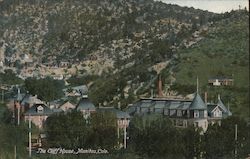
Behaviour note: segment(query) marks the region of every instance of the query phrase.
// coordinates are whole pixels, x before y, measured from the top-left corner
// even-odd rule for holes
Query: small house
[[[233,85],[233,81],[235,81],[231,78],[218,77],[214,78],[210,78],[208,81],[208,84],[214,86],[232,86]]]
[[[34,104],[24,115],[25,122],[26,121],[32,120],[30,121],[35,124],[37,127],[41,128],[43,127],[46,120],[48,116],[49,116],[53,113],[51,109],[44,104]]]

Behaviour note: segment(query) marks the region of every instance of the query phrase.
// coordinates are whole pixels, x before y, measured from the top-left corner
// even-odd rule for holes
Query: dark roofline
[[[164,97],[166,98],[141,98],[137,101],[135,102],[141,101],[139,100],[144,100],[159,101],[173,101],[188,102],[192,102],[192,100],[190,99],[182,99],[174,98],[170,98]]]
[[[231,77],[212,77],[208,79],[211,80],[217,80],[215,79],[222,80],[235,80]]]

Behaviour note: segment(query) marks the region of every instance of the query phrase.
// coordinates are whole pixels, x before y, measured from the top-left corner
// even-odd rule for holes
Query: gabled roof
[[[61,105],[60,108],[61,110],[66,111],[68,109],[75,109],[76,106],[71,103],[68,101],[67,102]]]
[[[26,94],[23,98],[21,102],[21,105],[29,104],[34,105],[32,104],[44,103],[39,99],[36,97],[38,96],[33,96],[29,94]]]
[[[222,108],[221,108],[216,104],[209,104],[207,105],[208,113],[213,112],[216,108],[217,107],[222,111],[223,111]]]
[[[95,111],[96,109],[94,105],[88,98],[84,97],[83,96],[77,105],[76,108],[78,110],[90,110]]]
[[[226,108],[226,107],[222,101],[220,97],[220,95],[218,95],[218,101],[217,105],[223,110],[223,116],[231,116],[232,114],[230,110]]]
[[[206,105],[198,93],[197,92],[189,108],[191,110],[202,110],[207,109],[207,106]]]
[[[51,109],[45,105],[43,104],[35,104],[24,114],[27,115],[35,116],[38,115],[51,115],[53,113]],[[39,107],[43,108],[43,111],[39,112],[38,109],[39,108],[41,108]]]
[[[222,112],[227,112],[228,110],[227,109],[223,103],[220,98],[220,95],[218,98],[218,102],[217,105],[224,111]]]

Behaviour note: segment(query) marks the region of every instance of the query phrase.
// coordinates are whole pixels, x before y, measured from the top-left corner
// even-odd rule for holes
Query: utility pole
[[[31,158],[31,119],[29,114],[29,158]]]
[[[2,103],[4,103],[4,89],[2,89]]]
[[[17,146],[15,144],[14,149],[14,159],[17,159]]]
[[[119,149],[120,147],[120,136],[119,132],[120,134],[119,129],[119,124],[117,127],[117,133],[118,145]]]
[[[126,126],[124,126],[124,149],[126,149],[127,145],[126,140],[127,136],[126,131]]]
[[[18,110],[17,108],[18,112],[17,114],[18,116],[17,124],[19,127],[20,123],[20,108],[18,104]]]
[[[238,127],[237,129],[237,124],[235,124],[235,159],[237,159],[238,158],[237,153],[237,146],[238,144],[237,139],[237,135],[238,131],[237,133],[238,129],[237,131]]]

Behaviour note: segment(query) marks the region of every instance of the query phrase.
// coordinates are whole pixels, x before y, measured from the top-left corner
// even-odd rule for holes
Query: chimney
[[[158,97],[163,97],[162,86],[161,74],[160,76],[159,74],[158,79]]]
[[[207,104],[208,93],[206,91],[204,95],[205,104]]]

